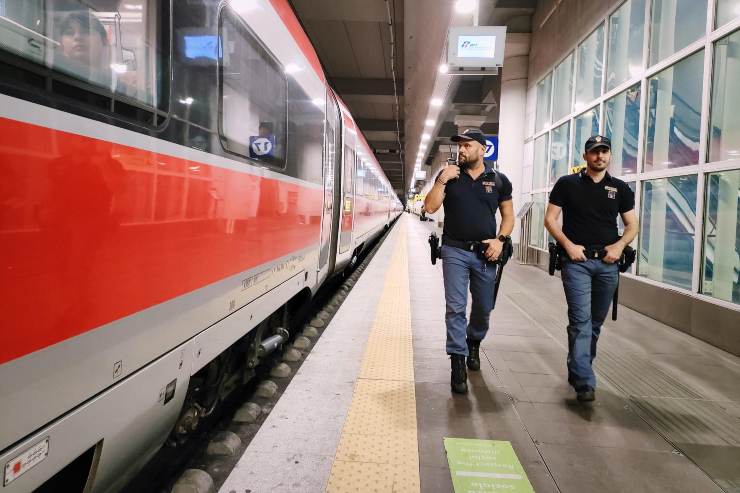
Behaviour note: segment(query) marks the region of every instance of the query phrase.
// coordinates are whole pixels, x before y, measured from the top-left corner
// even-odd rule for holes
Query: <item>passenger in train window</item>
[[[561,275],[568,306],[568,332],[569,352],[567,360],[568,382],[575,388],[579,402],[589,402],[595,399],[596,378],[592,367],[601,330],[618,284],[618,264],[625,248],[632,242],[638,232],[638,223],[634,209],[634,193],[625,182],[610,175],[607,171],[611,156],[611,142],[606,136],[594,135],[585,142],[583,158],[586,162],[586,168],[577,173],[560,177],[551,192],[544,225],[558,243],[551,251],[561,259]],[[617,225],[617,215],[622,217],[625,227],[623,235],[619,236]],[[562,229],[557,221],[562,211],[563,215]]]
[[[446,304],[447,352],[451,358],[451,388],[454,393],[467,393],[467,367],[475,372],[480,369],[479,346],[488,332],[490,313],[494,305],[495,285],[498,266],[494,263],[500,256],[514,226],[514,214],[512,200],[512,185],[506,176],[487,165],[484,160],[486,138],[479,129],[469,129],[459,135],[453,136],[451,140],[458,144],[458,164],[449,165],[438,175],[432,188],[425,198],[424,207],[428,213],[435,213],[443,204],[445,215],[441,252]],[[469,322],[466,317],[468,289],[473,297]],[[496,211],[500,211],[502,219],[500,229],[496,231]]]
[[[101,22],[89,11],[73,11],[63,17],[58,27],[59,55],[55,60],[55,66],[71,74],[104,87],[110,87],[112,78],[110,59],[110,50],[107,33]]]

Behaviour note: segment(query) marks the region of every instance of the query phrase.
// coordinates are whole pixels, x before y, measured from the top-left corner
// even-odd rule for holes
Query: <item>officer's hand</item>
[[[572,244],[569,246],[565,246],[566,252],[571,260],[575,262],[585,261],[586,259],[584,252],[585,246]]]
[[[488,245],[485,254],[486,258],[490,261],[498,259],[502,251],[503,246],[503,242],[497,239],[487,239],[482,242]]]
[[[438,179],[445,184],[451,180],[459,178],[460,174],[460,170],[459,166],[455,165],[448,165],[442,172]]]
[[[621,257],[624,247],[617,243],[613,244],[605,247],[606,254],[603,259],[604,262],[611,264],[619,261]]]

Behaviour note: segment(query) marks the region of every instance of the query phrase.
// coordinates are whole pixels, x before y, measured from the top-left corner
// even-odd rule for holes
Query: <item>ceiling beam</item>
[[[395,96],[394,90],[393,79],[365,78],[346,78],[338,77],[331,79],[332,84],[336,91],[344,98],[348,95],[376,95]],[[396,79],[396,87],[398,92],[398,96],[403,96],[404,82],[402,79]]]
[[[397,129],[396,120],[367,119],[359,118],[356,120],[356,124],[364,131],[396,131]],[[401,131],[403,132],[403,122],[402,120],[399,122]]]

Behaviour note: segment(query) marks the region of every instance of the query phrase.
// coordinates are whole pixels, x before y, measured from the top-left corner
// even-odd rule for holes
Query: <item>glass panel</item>
[[[547,162],[548,140],[548,134],[544,134],[535,140],[533,171],[533,181],[532,188],[537,189],[544,188],[547,183]]]
[[[226,147],[229,151],[282,168],[285,161],[287,104],[287,83],[284,73],[276,62],[255,37],[225,10],[222,20],[221,33],[224,48],[221,60],[222,107],[221,124]]]
[[[589,137],[599,133],[599,117],[600,113],[598,105],[575,118],[574,129],[574,139],[571,162],[573,167],[577,167],[585,164],[582,157],[585,144]]]
[[[674,168],[699,163],[699,142],[701,111],[702,77],[704,60],[703,50],[662,71],[649,80],[648,114],[645,162],[645,171]]]
[[[552,120],[556,121],[565,116],[571,112],[571,108],[573,89],[573,54],[571,53],[567,58],[556,67],[553,78],[553,101]]]
[[[638,275],[686,289],[691,289],[694,239],[694,224],[696,212],[696,193],[697,179],[696,175],[651,180],[643,183],[641,202],[642,215],[640,223],[640,253],[638,267]]]
[[[618,232],[620,236],[624,233],[624,224],[622,220],[621,214],[618,214],[617,220],[618,224]],[[626,183],[632,191],[634,194],[636,187],[636,183],[634,182],[626,182]]]
[[[129,0],[119,10],[109,2],[99,0],[58,2],[51,8],[52,3],[39,0],[0,2],[0,48],[99,87],[99,88],[134,98],[148,105],[155,105],[155,74],[160,63],[157,22],[150,18],[150,13],[158,11],[158,2],[150,0]]]
[[[537,84],[537,103],[536,116],[536,130],[538,131],[543,129],[550,123],[551,105],[552,75],[548,74],[544,79]]]
[[[529,245],[540,248],[544,248],[544,218],[546,193],[537,193],[532,196],[533,203],[531,211],[531,215],[529,235],[530,238]]]
[[[701,292],[722,300],[740,303],[740,169],[707,175],[707,187],[704,226],[703,271]]]
[[[620,7],[609,19],[608,67],[607,74],[607,91],[632,78],[639,76],[642,70],[643,62],[643,46],[645,15],[645,0],[629,0]]]
[[[552,131],[552,141],[550,151],[549,176],[549,181],[550,185],[554,184],[560,176],[567,174],[569,170],[569,162],[568,157],[570,130],[570,122],[566,122]]]
[[[578,60],[576,78],[576,89],[575,110],[580,111],[601,94],[601,86],[603,75],[604,28],[602,23],[588,38],[578,46]]]
[[[609,172],[617,176],[637,173],[637,160],[640,107],[640,84],[636,84],[627,90],[605,102],[605,135],[611,140],[612,146],[611,162]]]
[[[719,27],[740,16],[740,0],[717,0],[716,9],[715,27]]]
[[[650,66],[666,58],[689,45],[703,36],[706,29],[707,0],[653,0],[652,23],[650,46]]]
[[[712,88],[712,97],[710,121],[709,162],[740,158],[740,94],[737,89],[740,84],[740,30],[716,42],[714,50],[714,68]]]

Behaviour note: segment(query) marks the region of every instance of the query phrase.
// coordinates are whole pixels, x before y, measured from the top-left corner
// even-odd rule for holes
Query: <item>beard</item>
[[[462,168],[466,168],[470,167],[472,163],[471,162],[470,158],[465,156],[459,153],[458,158],[458,166]]]
[[[590,163],[587,162],[587,167],[593,171],[595,171],[599,172],[604,170],[609,167],[609,162],[607,161],[596,161],[598,162]]]

